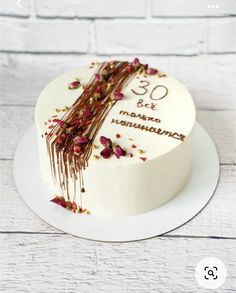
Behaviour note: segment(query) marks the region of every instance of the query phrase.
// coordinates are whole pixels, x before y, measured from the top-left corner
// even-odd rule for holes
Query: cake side
[[[195,119],[195,108],[191,96],[183,85],[174,79],[154,70],[151,75],[144,71],[136,70],[120,92],[123,96],[112,105],[92,140],[91,145],[91,152],[83,168],[83,180],[86,184],[85,192],[81,195],[75,194],[75,181],[77,192],[81,191],[81,181],[72,174],[67,175],[67,190],[57,183],[52,175],[52,163],[49,159],[48,146],[45,139],[51,130],[50,126],[56,124],[59,130],[58,120],[62,121],[66,111],[71,108],[85,90],[87,85],[102,66],[96,64],[92,66],[79,68],[58,78],[49,84],[39,97],[35,112],[35,116],[38,132],[38,137],[42,175],[45,181],[55,193],[65,196],[71,195],[70,200],[86,207],[94,214],[113,215],[132,215],[150,210],[162,204],[170,199],[184,186],[191,169],[191,156],[192,130]],[[110,138],[114,146],[109,159],[105,159],[101,154],[104,148],[100,141],[101,136]],[[80,80],[80,86],[72,90],[68,90],[68,85],[77,78]],[[117,144],[126,154],[118,159],[115,153]],[[103,63],[103,66],[119,65],[115,63]],[[133,63],[123,63],[124,69],[128,66]],[[105,81],[98,81],[103,85]],[[68,167],[68,160],[64,165]],[[51,123],[54,119],[57,123]],[[109,82],[105,82],[107,87]]]

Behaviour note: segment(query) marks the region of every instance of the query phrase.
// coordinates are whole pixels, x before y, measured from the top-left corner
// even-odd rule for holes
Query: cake
[[[84,213],[107,216],[128,216],[140,214],[157,208],[169,201],[183,189],[191,172],[192,146],[193,129],[196,113],[194,103],[189,92],[181,82],[157,69],[141,63],[137,57],[131,62],[121,61],[99,62],[93,63],[88,66],[82,66],[60,76],[49,83],[39,96],[36,106],[35,114],[41,173],[44,181],[51,191],[50,197],[51,201],[73,212]]]

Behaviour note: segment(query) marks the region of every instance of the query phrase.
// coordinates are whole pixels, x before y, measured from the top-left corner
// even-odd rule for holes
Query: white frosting
[[[95,214],[120,216],[133,215],[156,208],[172,198],[183,188],[190,173],[191,166],[192,136],[192,131],[195,120],[195,107],[191,97],[185,86],[171,76],[161,78],[156,75],[137,75],[128,85],[124,92],[124,98],[113,106],[97,135],[94,144],[101,146],[94,150],[88,162],[88,167],[83,171],[86,191],[82,196],[83,206]],[[35,118],[37,126],[40,157],[42,175],[45,181],[55,193],[61,193],[59,186],[53,182],[50,163],[46,147],[45,139],[40,136],[48,131],[48,126],[43,123],[56,114],[61,118],[65,112],[56,113],[55,108],[61,109],[74,103],[83,91],[82,87],[74,90],[68,90],[68,84],[78,78],[85,86],[97,70],[97,65],[92,68],[82,67],[65,74],[52,81],[43,91],[39,97],[35,112]],[[108,137],[135,156],[131,157],[127,156],[117,159],[114,155],[108,159],[93,160],[93,155],[98,155],[102,149],[99,139],[102,135]],[[131,122],[184,135],[184,141],[168,136],[111,123],[112,119]],[[150,97],[152,90],[159,85],[164,86],[168,89],[168,94],[162,99],[153,101]],[[160,123],[134,118],[126,115],[127,113],[120,114],[120,110],[130,113],[143,114],[147,116],[160,119]],[[156,99],[162,96],[166,91],[162,86],[153,91],[152,98]],[[143,99],[143,104],[149,104],[154,103],[156,110],[144,107],[137,107],[138,99]],[[147,87],[148,91],[143,95],[135,95],[133,91],[141,93],[146,91],[139,86],[147,85],[146,80],[150,83]],[[139,154],[138,149],[144,150],[144,154]],[[147,161],[142,161],[139,157],[146,157]],[[120,139],[115,137],[117,133],[121,135]],[[130,148],[133,143],[138,148]],[[73,194],[73,187],[70,192]]]

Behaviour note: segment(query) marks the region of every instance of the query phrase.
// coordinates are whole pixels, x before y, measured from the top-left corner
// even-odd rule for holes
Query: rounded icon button
[[[225,282],[227,275],[227,270],[225,264],[219,259],[215,257],[209,257],[202,259],[198,264],[195,270],[195,277],[198,282],[203,288],[210,289],[214,289],[218,288]]]

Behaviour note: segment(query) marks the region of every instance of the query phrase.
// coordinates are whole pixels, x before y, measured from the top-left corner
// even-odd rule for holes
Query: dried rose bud
[[[140,65],[140,62],[138,58],[137,57],[133,60],[132,64],[135,65]]]
[[[124,97],[123,93],[118,90],[115,90],[114,95],[114,99],[118,101],[119,100],[120,100]]]
[[[133,67],[134,65],[135,70],[138,70],[140,68],[141,64],[138,58],[135,58],[132,63]]]
[[[102,76],[98,73],[96,73],[95,76],[95,80],[100,81],[102,81]]]
[[[73,89],[77,89],[79,87],[80,83],[81,82],[77,80],[72,82],[68,85],[68,88],[72,90]]]
[[[112,154],[112,149],[110,148],[104,148],[100,153],[101,157],[105,159],[108,159]]]
[[[61,203],[61,199],[58,197],[56,197],[51,200],[50,201],[54,203],[59,204]]]
[[[153,75],[157,74],[158,70],[157,72],[157,69],[149,68],[147,70],[147,74],[149,75]]]
[[[77,145],[75,145],[74,148],[74,152],[78,154],[81,152],[81,147]]]
[[[65,122],[59,119],[53,119],[53,122],[59,123],[57,124],[62,128],[64,128],[65,124]]]
[[[66,202],[64,198],[65,197],[56,197],[54,198],[50,201],[60,205],[61,206],[65,208],[66,206]]]
[[[66,208],[66,204],[65,200],[63,201],[62,201],[60,205],[64,208]]]
[[[129,74],[130,73],[134,71],[134,69],[133,65],[129,64],[128,66],[127,64],[126,70]]]
[[[112,141],[108,138],[104,136],[101,136],[100,139],[100,143],[104,146],[108,148],[111,148],[112,146]]]
[[[78,137],[77,139],[77,143],[80,144],[85,144],[89,142],[89,139],[86,137],[80,136],[82,137]]]
[[[113,152],[118,159],[122,156],[126,156],[126,151],[122,149],[119,145],[116,145],[113,150]]]
[[[83,116],[86,118],[90,118],[93,114],[92,112],[88,110],[84,110],[83,112]]]
[[[101,86],[97,86],[96,90],[95,88],[95,93],[97,93],[101,94],[102,89]]]

